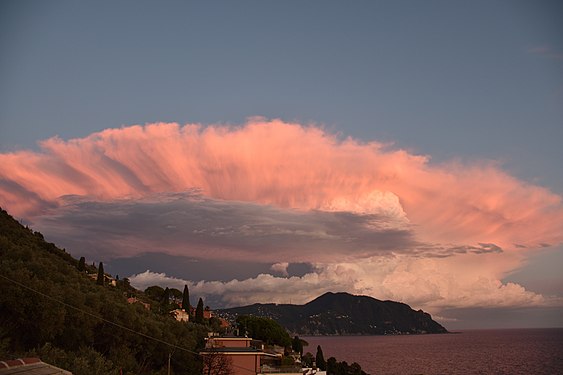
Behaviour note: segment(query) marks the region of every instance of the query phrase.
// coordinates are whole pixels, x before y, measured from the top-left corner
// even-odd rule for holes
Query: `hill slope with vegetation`
[[[433,320],[430,315],[421,310],[415,311],[406,304],[392,301],[382,301],[366,296],[356,296],[346,293],[333,293],[329,292],[304,305],[279,304],[258,304],[221,310],[220,313],[226,316],[249,315],[262,316],[272,318],[292,332],[302,335],[348,335],[365,334],[369,335],[402,334],[447,333],[445,328]]]
[[[134,374],[167,373],[169,354],[173,374],[201,374],[201,360],[194,354],[201,346],[207,333],[206,327],[197,324],[177,322],[166,314],[148,310],[140,303],[127,303],[127,297],[132,296],[151,302],[144,294],[130,287],[126,280],[118,281],[116,286],[100,285],[87,274],[98,272],[95,267],[85,265],[51,243],[46,242],[41,234],[21,225],[4,210],[0,210],[0,360],[26,356],[39,356],[45,361],[79,374],[129,373]]]

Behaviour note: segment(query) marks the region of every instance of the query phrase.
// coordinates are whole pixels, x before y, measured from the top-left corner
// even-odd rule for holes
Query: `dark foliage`
[[[181,301],[183,297],[183,295],[181,291],[175,288],[170,288],[169,291],[169,297],[171,302],[174,303],[179,304]]]
[[[82,272],[85,271],[86,268],[85,263],[85,257],[81,257],[78,264],[78,270]]]
[[[158,286],[151,286],[147,288],[146,288],[144,292],[146,296],[150,298],[155,301],[161,301],[163,298],[164,293],[164,289],[162,287]]]
[[[204,316],[203,312],[204,310],[204,306],[202,298],[199,298],[199,300],[196,308],[195,317],[195,321],[196,323],[201,324],[204,322]]]
[[[51,243],[46,242],[41,234],[24,227],[2,210],[0,214],[0,341],[0,359],[38,355],[48,362],[71,371],[76,374],[117,374],[121,369],[124,374],[149,374],[165,371],[168,363],[168,356],[171,352],[171,366],[174,374],[202,374],[202,362],[200,357],[183,350],[173,349],[164,342],[196,352],[202,345],[207,332],[206,327],[189,323],[180,323],[167,316],[159,315],[147,310],[140,304],[128,304],[126,298],[130,294],[146,299],[142,293],[132,288],[125,279],[114,287],[110,286],[100,287],[83,272],[78,271],[78,261]],[[154,337],[162,342],[150,339],[142,335]],[[95,270],[90,266],[86,266],[89,273]],[[129,328],[124,329],[113,324]]]
[[[263,341],[267,344],[273,344],[289,348],[291,346],[292,342],[291,338],[285,329],[274,320],[266,318],[253,316],[239,316],[237,319],[238,326],[241,333],[245,333],[250,337]]]
[[[315,358],[316,366],[321,370],[326,370],[326,363],[322,349],[320,345],[318,345],[317,348],[317,350]]]
[[[97,284],[100,285],[104,285],[104,272],[103,263],[101,262],[100,261],[98,269]]]
[[[292,349],[293,351],[300,354],[301,355],[303,355],[303,341],[297,336],[295,336],[292,341],[292,345],[291,343]]]
[[[304,354],[301,359],[304,366],[305,367],[312,367],[315,359],[313,355],[309,352],[308,352]]]
[[[182,296],[182,307],[186,312],[190,313],[191,309],[190,299],[188,286],[186,285],[185,284]]]
[[[348,365],[346,361],[338,362],[334,357],[330,357],[326,363],[326,367],[327,375],[369,375],[362,370],[360,365],[355,362],[350,365]]]

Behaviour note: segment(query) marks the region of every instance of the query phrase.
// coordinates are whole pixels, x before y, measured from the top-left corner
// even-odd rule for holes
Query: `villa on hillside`
[[[196,308],[193,306],[189,306],[189,314],[183,307],[181,302],[177,305],[179,305],[179,309],[172,310],[170,313],[174,316],[176,320],[185,322],[189,322],[190,316],[194,317],[196,314]],[[203,311],[203,318],[208,320],[212,318],[218,319],[220,326],[220,328],[225,329],[230,327],[230,323],[225,319],[221,317],[215,316],[214,312],[210,308],[209,306],[206,306]]]
[[[170,310],[170,314],[178,321],[183,322],[188,322],[190,318],[190,315],[183,309],[176,309],[171,311]]]
[[[104,282],[106,285],[110,285],[115,287],[117,284],[117,280],[114,278],[106,274],[104,274]],[[93,280],[97,280],[98,276],[98,273],[88,273],[87,276]]]

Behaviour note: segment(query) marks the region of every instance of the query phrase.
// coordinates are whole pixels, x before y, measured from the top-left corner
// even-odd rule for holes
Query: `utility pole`
[[[169,353],[168,360],[168,375],[170,375],[171,367],[171,353]]]

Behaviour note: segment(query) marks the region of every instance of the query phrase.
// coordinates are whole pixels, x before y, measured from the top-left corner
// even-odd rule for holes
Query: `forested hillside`
[[[39,356],[45,361],[79,374],[118,374],[121,369],[124,374],[167,373],[169,354],[173,374],[201,374],[201,360],[189,351],[197,351],[202,344],[207,332],[205,326],[189,323],[179,323],[165,314],[148,310],[140,303],[127,304],[127,296],[136,295],[141,298],[146,298],[142,293],[131,288],[126,281],[118,281],[117,286],[99,285],[86,274],[97,270],[93,267],[81,264],[66,252],[45,241],[42,235],[21,225],[4,211],[0,209],[0,360],[24,356]]]
[[[247,314],[272,318],[292,332],[302,335],[345,335],[368,334],[374,335],[399,334],[446,333],[446,329],[432,319],[430,315],[421,310],[415,311],[406,304],[392,301],[382,301],[366,296],[356,296],[346,293],[333,293],[329,292],[304,305],[276,304],[259,304],[222,310],[218,311],[226,316],[248,315]]]

